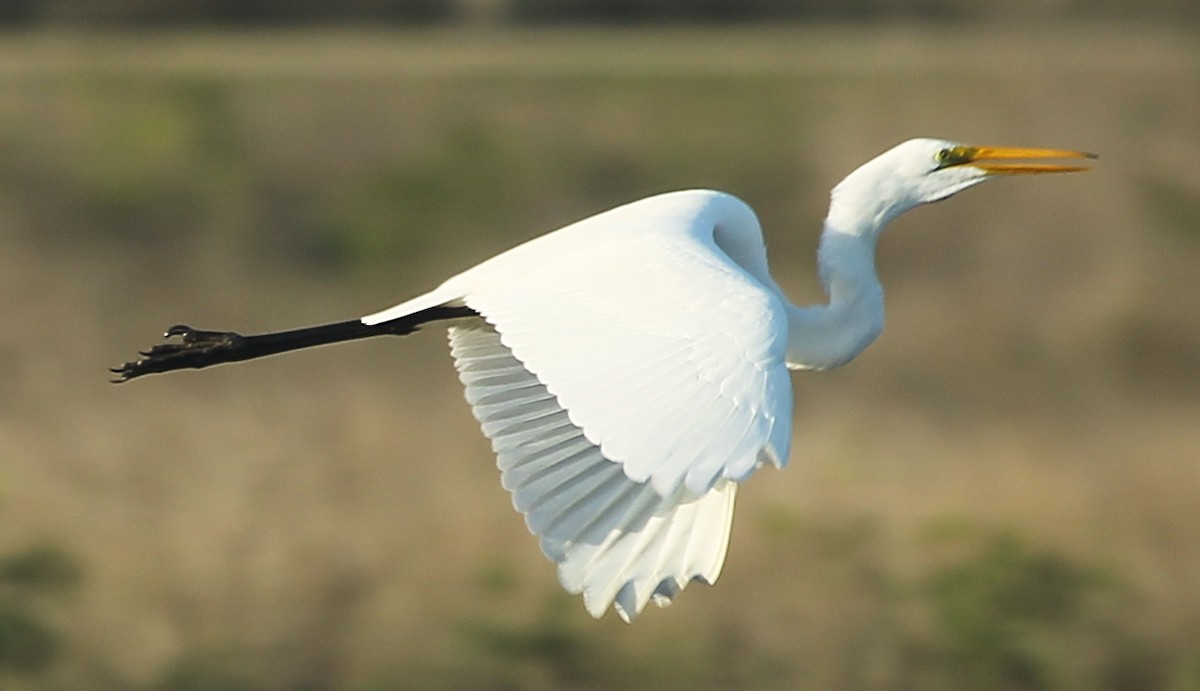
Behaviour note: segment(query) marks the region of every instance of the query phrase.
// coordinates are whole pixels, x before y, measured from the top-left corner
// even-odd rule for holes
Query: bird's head
[[[970,145],[940,139],[920,138],[905,141],[859,167],[833,189],[834,202],[841,198],[844,207],[855,208],[877,229],[902,213],[920,204],[943,200],[960,191],[996,176],[1084,171],[1087,166],[1044,162],[1048,159],[1096,158],[1094,154],[1071,150]]]

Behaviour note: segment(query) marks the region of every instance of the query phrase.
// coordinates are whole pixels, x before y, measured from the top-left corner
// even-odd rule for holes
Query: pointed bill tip
[[[1024,147],[1006,147],[982,146],[973,148],[968,162],[972,165],[993,174],[1029,174],[1079,172],[1090,170],[1090,166],[1044,162],[1048,159],[1098,159],[1098,154],[1077,150]]]

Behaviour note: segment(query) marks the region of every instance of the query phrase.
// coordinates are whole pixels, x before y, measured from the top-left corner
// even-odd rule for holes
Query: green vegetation
[[[1158,223],[1191,242],[1200,242],[1200,192],[1172,179],[1148,179],[1141,183],[1147,214]]]
[[[716,185],[720,179],[696,172],[712,168],[748,193],[767,198],[787,194],[795,179],[755,180],[765,166],[786,170],[795,165],[795,150],[752,135],[764,128],[783,133],[802,120],[797,99],[740,79],[575,79],[453,79],[434,91],[424,79],[355,81],[342,97],[373,102],[381,112],[363,113],[350,109],[328,116],[338,120],[337,129],[316,141],[279,141],[267,113],[236,117],[257,88],[209,79],[143,80],[107,75],[80,87],[73,81],[49,88],[65,109],[57,132],[45,132],[42,121],[14,119],[6,130],[13,162],[0,172],[43,219],[70,217],[62,229],[62,239],[181,245],[203,234],[221,234],[255,259],[343,273],[397,268],[501,230],[519,227],[544,200],[599,197],[613,204],[628,200],[630,189],[661,189],[676,185]],[[617,135],[617,141],[576,140],[577,127],[588,121]],[[268,86],[280,100],[311,99],[310,84]],[[387,116],[400,120],[417,118],[428,132],[417,138]],[[679,119],[681,113],[707,111],[705,120]],[[366,117],[382,121],[372,125],[342,119]],[[714,90],[727,95],[720,103],[708,103]],[[307,167],[309,177],[298,177],[296,165]],[[757,128],[739,126],[753,120]]]
[[[49,670],[62,655],[62,633],[47,618],[47,609],[58,599],[76,589],[81,577],[80,567],[74,559],[57,547],[49,544],[38,544],[0,558],[0,682],[7,678],[36,676]]]
[[[0,25],[70,26],[93,23],[140,26],[225,25],[303,25],[320,22],[412,24],[453,23],[502,26],[517,23],[582,22],[659,23],[666,21],[703,22],[805,20],[871,21],[919,19],[945,21],[993,19],[999,16],[1015,16],[1031,20],[1095,19],[1098,15],[1109,19],[1140,20],[1153,19],[1182,20],[1197,18],[1196,9],[1185,0],[1157,0],[1147,3],[1137,12],[1116,0],[1099,0],[1083,8],[1069,3],[1051,5],[1023,0],[1013,0],[1003,11],[982,0],[751,0],[647,0],[635,4],[624,0],[491,0],[484,2],[465,0],[345,0],[336,4],[307,0],[235,3],[205,0],[13,0],[0,7]]]

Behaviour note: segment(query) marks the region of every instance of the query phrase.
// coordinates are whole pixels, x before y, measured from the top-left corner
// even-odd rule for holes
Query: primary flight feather
[[[428,293],[359,319],[285,332],[249,336],[175,326],[165,335],[181,339],[155,346],[113,371],[117,382],[152,373],[244,360],[305,347],[385,334],[408,334],[429,321],[448,320],[451,352],[470,405],[497,457],[501,480],[569,592],[582,593],[587,610],[598,618],[611,606],[629,622],[651,601],[664,606],[692,580],[714,583],[724,564],[737,486],[763,464],[783,466],[789,456],[792,410],[790,369],[828,369],[848,362],[872,342],[883,328],[883,294],[874,269],[875,240],[888,221],[920,204],[939,200],[997,175],[1079,171],[1086,168],[1033,160],[1092,157],[1079,151],[970,146],[932,138],[904,142],[856,169],[834,188],[817,255],[820,278],[828,303],[801,307],[789,303],[769,273],[762,232],[753,210],[736,197],[707,189],[657,195],[601,213],[525,243],[452,277]]]

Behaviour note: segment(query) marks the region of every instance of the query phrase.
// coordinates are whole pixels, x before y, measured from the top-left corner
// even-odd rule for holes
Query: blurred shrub
[[[1054,689],[1056,662],[1067,645],[1063,639],[1084,616],[1088,599],[1109,582],[1093,567],[1085,566],[1061,554],[1033,548],[1011,533],[999,532],[982,536],[972,548],[976,553],[927,574],[919,585],[918,592],[925,600],[935,623],[935,655],[941,659],[940,669],[955,683],[978,689]]]
[[[41,672],[48,668],[58,654],[60,647],[59,634],[53,630],[38,616],[27,607],[17,602],[0,601],[0,671],[6,670],[23,674],[31,674]]]
[[[1170,178],[1146,177],[1138,181],[1142,198],[1143,206],[1150,217],[1157,221],[1158,225],[1177,233],[1181,237],[1191,242],[1200,242],[1200,192]]]
[[[1093,17],[1097,14],[1142,19],[1152,16],[1196,18],[1195,5],[1187,0],[1148,0],[1138,3],[1109,0],[1094,2],[1026,2],[990,3],[983,0],[806,0],[797,2],[786,0],[350,0],[334,3],[311,0],[169,0],[8,0],[0,6],[0,22],[19,24],[34,23],[168,25],[196,23],[285,24],[362,21],[418,23],[460,21],[487,22],[538,21],[598,21],[641,22],[670,20],[696,22],[829,18],[842,20],[915,19],[948,20],[998,16],[1065,17]]]
[[[1059,549],[1041,545],[1009,529],[980,526],[952,515],[932,521],[915,539],[900,539],[871,517],[811,518],[780,506],[764,512],[764,526],[780,549],[806,555],[803,564],[759,596],[804,615],[814,635],[780,647],[796,658],[785,660],[786,678],[804,688],[889,688],[929,690],[1026,691],[1065,689],[1194,689],[1196,652],[1171,646],[1169,633],[1134,629],[1142,602],[1120,578],[1103,567]],[[750,664],[726,657],[722,669],[744,669],[734,686],[753,688]],[[762,649],[746,652],[761,663]]]
[[[80,566],[75,559],[59,548],[50,544],[39,544],[17,553],[0,559],[0,585],[10,589],[32,592],[47,591],[64,592],[72,590],[77,587],[82,577]]]
[[[48,90],[56,112],[52,119],[35,110],[5,123],[0,140],[6,155],[0,173],[5,188],[54,230],[53,238],[71,241],[121,241],[138,244],[171,242],[205,227],[205,222],[234,203],[246,173],[240,147],[233,142],[237,132],[226,87],[207,80],[182,78],[162,82],[84,73],[77,79]]]
[[[44,672],[57,660],[62,647],[61,635],[46,620],[38,605],[39,596],[46,594],[61,594],[76,588],[81,578],[81,569],[74,559],[60,549],[50,544],[39,544],[17,553],[0,558],[0,672],[6,671],[28,675]]]
[[[214,22],[239,23],[310,23],[364,19],[413,22],[444,19],[450,16],[454,3],[443,0],[344,0],[335,4],[318,0],[169,0],[15,0],[17,6],[7,12],[0,12],[0,20],[7,19],[16,22],[32,22],[82,24],[86,23],[152,25],[171,25]]]
[[[481,687],[485,682],[493,688],[519,688],[527,686],[529,678],[547,678],[553,688],[566,688],[577,684],[582,680],[596,677],[596,659],[589,653],[594,647],[591,633],[579,625],[577,604],[565,594],[555,593],[548,598],[545,605],[533,621],[522,623],[504,619],[477,619],[463,622],[459,627],[460,634],[474,654],[472,664],[465,664],[454,672],[467,687]]]
[[[616,93],[603,77],[521,80],[500,84],[469,79],[454,88],[425,91],[423,80],[359,80],[345,84],[335,100],[308,83],[247,82],[183,75],[166,77],[93,73],[35,90],[56,114],[48,123],[39,109],[16,110],[0,125],[0,186],[45,241],[76,245],[113,244],[125,251],[160,254],[158,261],[216,265],[233,272],[262,263],[333,273],[395,271],[437,260],[439,252],[482,258],[534,232],[631,199],[631,190],[658,191],[719,185],[770,204],[792,199],[793,186],[806,175],[797,162],[795,128],[805,117],[806,100],[785,89],[768,89],[755,80],[636,78]],[[706,116],[679,120],[679,112],[702,112]],[[592,130],[612,136],[580,136]],[[754,119],[753,130],[739,126]]]
[[[362,172],[339,185],[325,205],[329,221],[325,246],[350,267],[385,265],[392,267],[427,253],[431,243],[439,238],[461,237],[464,231],[478,225],[481,217],[502,225],[515,213],[514,202],[519,199],[516,179],[504,171],[516,155],[506,151],[497,128],[460,116],[438,133],[438,141],[429,142],[412,158]]]
[[[196,655],[187,655],[173,663],[154,686],[155,691],[255,691],[259,687],[226,668],[221,662]]]

